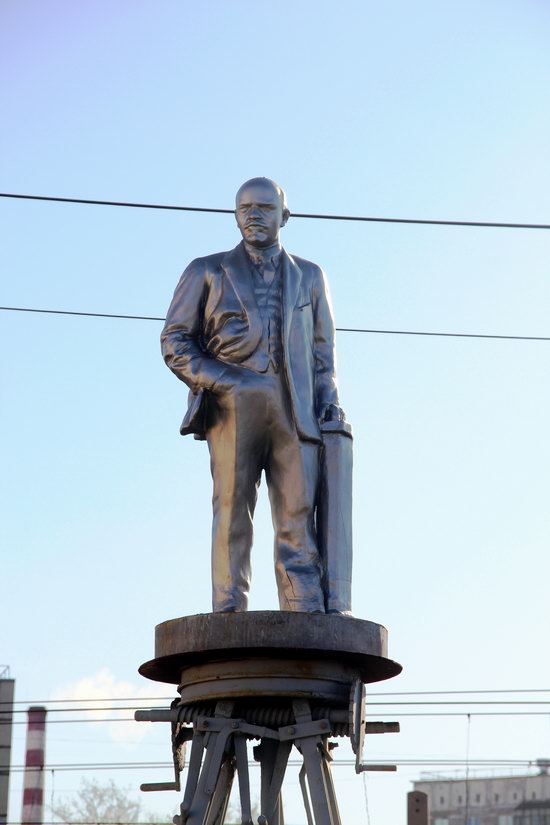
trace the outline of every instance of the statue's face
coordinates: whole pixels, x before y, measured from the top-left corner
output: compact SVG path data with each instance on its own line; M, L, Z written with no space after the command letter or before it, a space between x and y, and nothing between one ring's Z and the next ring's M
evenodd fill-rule
M283 215L283 210L280 196L276 188L268 181L254 181L243 185L237 194L236 203L236 220L244 240L251 245L259 248L272 246L278 239L280 228L286 221Z

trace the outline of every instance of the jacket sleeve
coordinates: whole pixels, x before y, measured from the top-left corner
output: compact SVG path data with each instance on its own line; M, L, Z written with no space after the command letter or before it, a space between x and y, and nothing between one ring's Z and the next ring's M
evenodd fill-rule
M210 389L226 370L225 366L207 354L201 344L204 308L208 292L208 274L206 262L202 259L195 259L185 270L177 286L167 314L166 321L161 336L161 350L166 363L179 379L186 383L195 394L204 389Z
M315 267L312 291L312 304L314 323L315 390L317 418L321 418L329 404L339 405L338 392L336 380L335 339L335 329L331 303L326 276L322 269Z

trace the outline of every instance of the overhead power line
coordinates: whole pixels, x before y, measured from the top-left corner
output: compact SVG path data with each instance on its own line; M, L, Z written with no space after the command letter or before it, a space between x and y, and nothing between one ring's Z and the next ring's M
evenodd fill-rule
M430 691L402 691L390 692L386 691L382 692L368 692L368 696L402 696L435 695L471 695L490 694L543 693L550 693L550 688L524 689L519 689L496 689L492 690L488 689L474 690L452 690Z
M403 218L311 213L297 213L291 213L291 217L309 219L402 224L496 228L511 229L550 229L550 224L538 224L509 222L475 221ZM78 204L117 207L123 207L204 213L234 214L234 210L225 208L201 207L105 200L62 197L11 193L0 193L0 197L5 198Z
M485 694L550 693L550 688L522 689L500 689L463 690L399 691L368 692L368 696L406 696L429 695L466 695ZM15 705L37 705L67 703L108 702L157 701L171 701L175 696L118 697L57 699L19 700L12 702L0 701L0 705L4 704Z
M94 712L100 712L121 711L147 709L151 709L151 705L145 705L141 704L122 706L113 706L111 707L99 704L98 707L64 707L46 708L49 714L53 713ZM28 709L13 709L12 714L24 714L28 713ZM167 705L156 705L153 709L163 709ZM95 700L99 702L104 702L109 700ZM513 703L505 703L506 704L515 704ZM543 704L550 704L550 702ZM530 704L528 701L526 704Z
M66 703L110 702L157 701L171 701L176 697L173 695L164 697L157 696L147 697L129 697L79 698L57 699L25 700L19 700L12 702L0 701L0 705L4 704L15 705L44 705Z
M401 701L371 701L369 696L369 707L396 707L457 706L507 706L548 706L550 712L550 700L535 700L531 699L515 700L500 699L496 700L423 700ZM151 705L137 704L118 706L108 706L100 704L96 707L60 707L46 708L49 714L56 713L95 712L99 713L151 709ZM27 709L13 709L11 714L27 714ZM152 709L164 709L166 705L157 705Z
M484 759L466 760L462 758L397 758L376 760L383 764L446 766L456 766L460 767L469 765L475 767L534 767L534 760L520 759ZM63 763L44 764L41 769L45 771L96 770L116 769L120 770L139 769L165 769L173 767L173 762L163 761L122 761L120 762ZM331 762L332 767L355 765L355 759L347 758L337 758ZM24 772L26 769L24 765L16 765L11 768L11 773ZM296 758L289 760L289 765L302 765L302 760ZM257 762L251 759L248 765L259 766Z
M479 716L544 716L549 718L550 714L550 710L524 711L526 710L508 711L421 711L404 712L400 710L396 710L389 713L376 711L376 719L388 718L392 719L412 716L423 717L456 717ZM48 719L48 726L55 724L63 724L108 723L135 722L134 717L119 717L95 718L88 717L84 718L59 719L55 718ZM27 720L11 721L0 716L0 726L7 724L14 725L27 725Z
M472 333L459 333L424 331L358 328L336 327L337 332L422 336L482 339L511 340L540 341L550 341L550 336L535 336L507 335ZM84 317L121 319L164 322L165 318L158 316L149 316L90 312L7 306L0 306L0 311L22 312Z

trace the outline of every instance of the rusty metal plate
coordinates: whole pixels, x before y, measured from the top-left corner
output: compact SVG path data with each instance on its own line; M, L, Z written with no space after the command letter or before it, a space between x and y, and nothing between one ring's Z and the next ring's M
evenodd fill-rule
M380 624L337 614L313 614L273 611L251 611L240 613L214 613L183 617L165 622L156 627L155 642L156 658L143 664L139 670L142 675L156 681L179 684L182 669L206 662L259 658L332 661L353 668L365 683L381 681L401 673L401 666L387 657L387 630Z
M207 701L229 697L234 698L281 697L301 697L339 704L347 701L349 686L357 677L357 671L341 663L328 660L267 658L253 658L251 659L225 660L204 663L184 668L181 674L181 683L178 688L183 703Z

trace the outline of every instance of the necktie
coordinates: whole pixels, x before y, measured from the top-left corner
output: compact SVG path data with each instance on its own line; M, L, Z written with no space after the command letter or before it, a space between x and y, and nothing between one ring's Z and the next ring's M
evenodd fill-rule
M269 261L262 264L260 268L261 273L265 282L267 286L271 285L274 279L276 270L272 258Z

